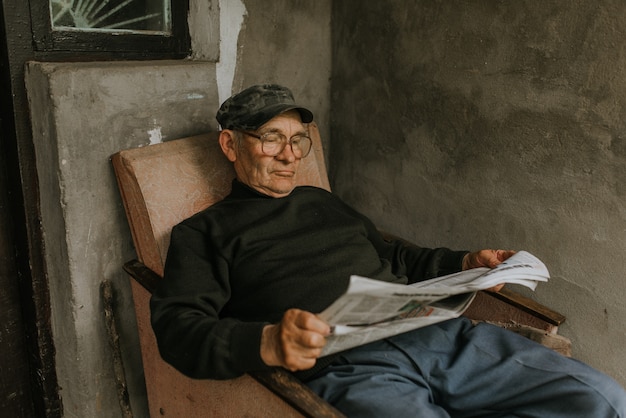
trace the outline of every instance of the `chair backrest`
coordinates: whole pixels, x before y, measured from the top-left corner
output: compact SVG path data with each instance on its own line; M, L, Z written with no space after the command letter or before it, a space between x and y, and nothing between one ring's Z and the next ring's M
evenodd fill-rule
M235 176L234 169L221 150L218 141L219 132L213 132L207 134L170 141L154 145L121 151L111 158L118 180L138 257L147 266L161 275L168 247L171 228L181 221L220 200L229 193L232 180ZM298 177L299 184L317 186L330 190L319 132L316 125L312 123L309 130L313 141L313 152L302 160Z

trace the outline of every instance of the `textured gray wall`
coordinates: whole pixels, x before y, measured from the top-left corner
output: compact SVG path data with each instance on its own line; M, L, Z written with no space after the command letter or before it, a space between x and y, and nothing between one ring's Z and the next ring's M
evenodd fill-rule
M547 263L552 275L550 283L539 287L534 297L569 317L560 332L573 340L574 356L602 369L626 385L626 305L626 256L626 42L626 3L617 0L583 1L422 1L386 0L371 2L345 0L333 2L332 133L331 167L334 191L372 218L382 227L425 245L475 249L491 246L529 250Z

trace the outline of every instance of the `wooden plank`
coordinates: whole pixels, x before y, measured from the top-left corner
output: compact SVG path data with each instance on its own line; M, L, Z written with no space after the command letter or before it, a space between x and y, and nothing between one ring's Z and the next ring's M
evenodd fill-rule
M135 259L124 264L123 268L126 272L140 284L145 289L151 294L155 291L159 281L161 278L159 275L139 261Z
M560 325L566 320L565 316L529 298L505 288L498 292L493 294L493 296L502 300L520 309L546 321L556 326Z
M295 377L286 371L278 368L268 372L262 372L250 373L251 377L258 381L270 390L275 393L306 417L315 418L340 418L346 416L324 401L316 394L303 384Z

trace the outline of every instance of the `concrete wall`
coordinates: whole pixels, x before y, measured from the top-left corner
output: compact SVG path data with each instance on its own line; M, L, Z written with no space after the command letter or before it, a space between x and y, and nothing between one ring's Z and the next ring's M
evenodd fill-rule
M128 228L108 156L119 150L216 129L210 110L217 106L217 91L215 87L215 65L208 63L163 62L156 66L149 63L81 64L31 63L27 69L27 85L33 122L41 200L41 221L45 236L46 257L52 305L52 320L58 376L65 417L119 417L121 413L116 391L112 354L105 328L100 283L104 280L112 281L116 294L116 310L132 407L138 416L146 416L144 383L128 278L121 270L122 263L135 257Z
M581 1L421 1L387 0L372 2L345 0L333 2L332 143L331 168L335 191L391 232L400 233L423 245L475 249L492 246L528 250L546 262L553 277L548 284L539 286L534 297L569 317L560 332L573 340L574 356L602 369L626 386L626 305L626 256L626 42L626 4L618 0Z
M116 294L116 310L132 410L136 417L147 417L145 390L128 278L121 269L123 263L135 257L130 234L108 156L121 149L143 146L217 129L214 116L220 102L235 90L259 82L280 82L292 87L296 96L315 111L318 120L327 122L329 113L330 67L330 1L302 2L276 0L271 2L230 0L191 0L189 20L193 52L189 59L178 61L67 63L29 63L26 76L40 184L41 221L45 236L46 258L51 294L53 332L56 349L56 363L65 417L121 417L122 413L117 398L111 350L106 334L100 286L102 280L111 280Z

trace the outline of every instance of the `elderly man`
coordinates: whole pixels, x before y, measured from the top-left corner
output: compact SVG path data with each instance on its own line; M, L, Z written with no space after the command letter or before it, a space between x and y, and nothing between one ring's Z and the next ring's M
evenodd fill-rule
M469 268L483 266L494 267L513 253L504 250L454 251L445 248L429 249L384 240L370 220L327 191L312 187L296 187L299 163L312 149L306 125L314 119L310 110L296 104L289 89L275 85L255 85L224 101L216 116L223 129L218 140L224 153L234 166L236 174L231 193L223 200L174 227L163 280L151 301L152 323L163 358L186 375L197 378L229 379L250 371L279 366L292 371L321 396L350 417L570 417L593 418L626 416L626 393L612 379L588 367L505 330L485 324L474 326L466 319L452 320L320 358L320 353L331 330L329 325L316 316L346 290L350 275L356 274L388 282L411 283Z

